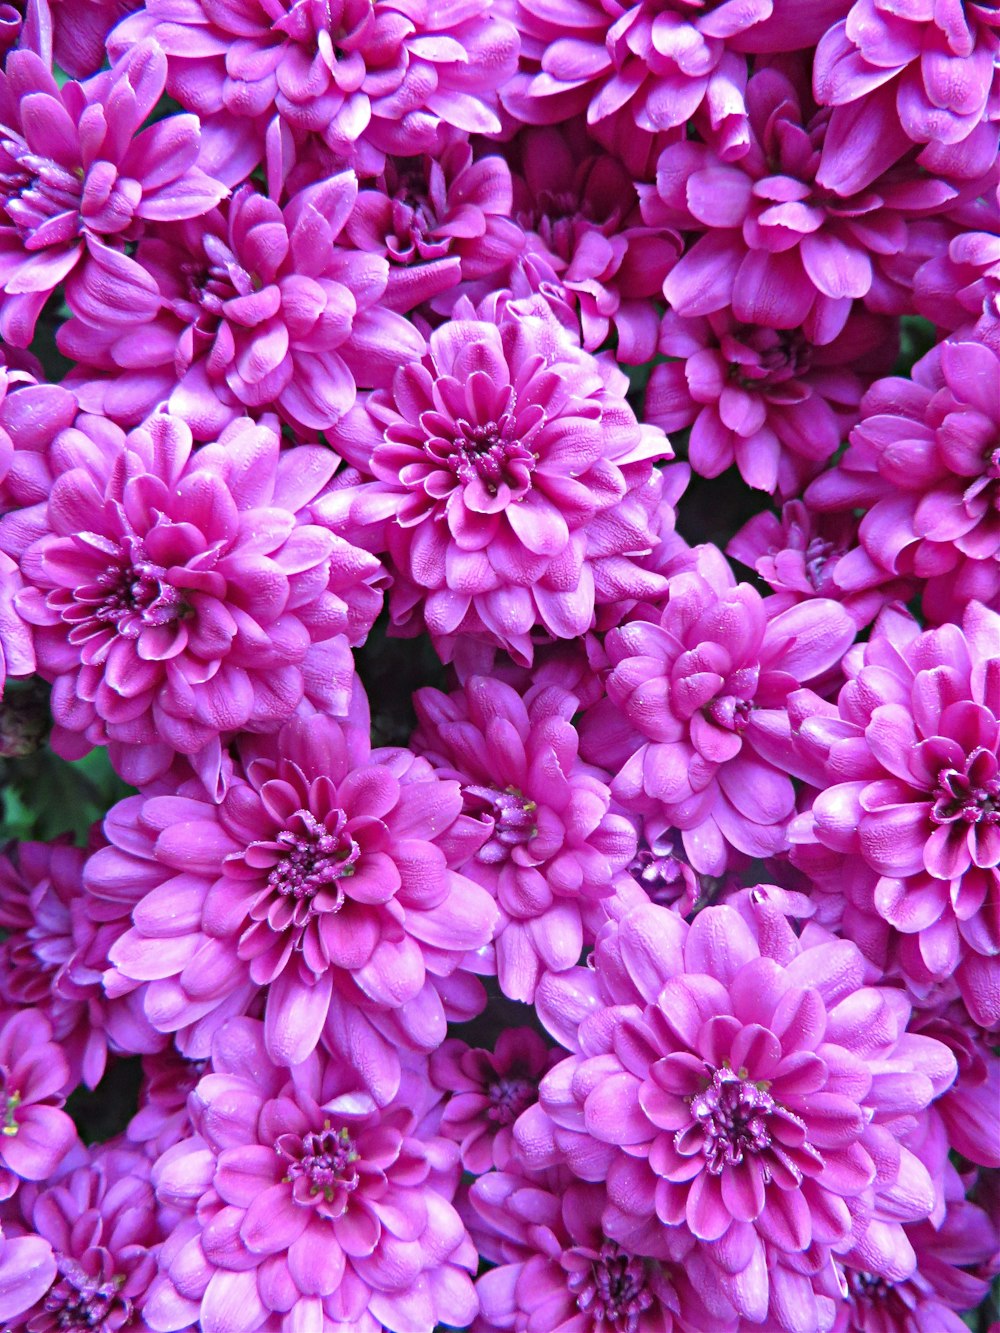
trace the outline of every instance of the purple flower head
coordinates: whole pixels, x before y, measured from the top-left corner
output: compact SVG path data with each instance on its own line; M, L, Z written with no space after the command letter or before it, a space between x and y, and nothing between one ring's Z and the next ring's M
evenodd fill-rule
M194 115L169 116L141 131L163 90L167 60L154 45L137 46L119 65L83 84L68 82L60 90L46 64L32 51L13 52L0 76L0 312L0 334L15 346L28 346L43 304L56 287L82 265L82 274L107 269L127 277L135 268L122 249L148 221L191 218L207 212L229 191L199 168L200 130ZM66 300L75 309L80 272L67 283Z
M923 156L950 175L977 174L996 156L998 137L995 122L1000 116L1000 81L995 73L1000 45L1000 17L994 4L952 0L937 5L908 3L904 0L856 0L846 17L825 33L816 50L813 80L817 100L834 107L829 134L838 146L828 159L828 183L839 190L846 180L854 190L870 183L874 175L858 142L859 128L867 141L881 141L880 154L900 156L915 142L932 146Z
M739 156L747 147L745 91L747 78L746 52L789 51L811 46L846 7L845 0L823 0L806 7L784 0L755 0L706 5L689 0L672 0L663 6L643 0L630 5L617 0L587 0L577 5L551 6L536 0L516 0L510 7L522 38L522 69L503 91L504 106L522 122L553 125L585 110L589 125L597 125L625 108L637 128L650 134L682 126L698 114L699 125L718 142L727 156Z
M341 651L336 635L361 640L380 609L378 562L311 521L310 505L329 479L337 460L328 451L307 445L281 454L279 436L270 427L237 420L212 444L192 454L192 435L183 421L159 415L126 437L115 431L80 465L59 475L44 515L44 534L20 555L27 588L17 597L18 609L34 627L40 673L53 681L54 741L69 758L83 754L94 744L108 743L124 775L142 783L167 770L175 753L192 756L213 782L221 763L220 738L240 730L275 731L307 693L338 705L322 675ZM16 542L18 527L5 522Z
M830 513L813 511L801 500L791 500L782 506L780 517L768 510L752 517L728 543L726 553L755 571L776 593L774 604L796 605L817 596L840 601L860 630L872 622L882 607L892 601L906 601L917 589L916 581L895 578L858 552L858 521L850 512Z
M13 1320L29 1309L43 1296L56 1276L56 1264L50 1245L42 1237L30 1235L11 1237L0 1234L0 1319Z
M949 1147L972 1163L992 1169L1000 1168L1000 1145L995 1134L995 1108L1000 1097L1000 1059L991 1048L996 1037L973 1023L960 999L942 1001L914 1013L911 1030L933 1037L948 1046L954 1052L958 1066L958 1075L953 1086L933 1103L931 1114L941 1117Z
M168 88L184 105L204 116L270 121L275 111L296 138L317 134L344 164L354 165L365 175L378 175L387 155L408 156L436 150L448 126L469 133L499 133L497 89L515 70L520 42L512 25L490 13L490 0L474 0L464 5L415 8L398 0L296 0L269 5L260 0L239 0L231 5L154 0L139 14L119 25L110 40L112 58L120 58L138 40L152 36L166 52L170 63ZM262 134L257 159L263 156Z
M91 858L86 879L95 895L113 894L119 880L141 886L131 926L112 948L112 994L144 986L146 1015L160 1031L183 1030L179 1047L194 1059L206 1056L212 1034L230 1014L245 1012L264 988L265 1039L272 1059L292 1065L307 1057L324 1032L333 1049L358 1066L380 1100L390 1099L399 1083L399 1047L432 1050L444 1038L446 1019L472 990L470 1017L478 1003L478 985L472 977L451 977L470 954L489 945L498 913L487 892L453 870L482 842L482 829L462 813L458 783L439 779L427 762L404 750L371 751L366 730L317 715L291 722L235 777L219 805L202 794L127 799L105 825L112 846Z
M607 1197L601 1186L576 1181L567 1172L525 1177L513 1171L482 1176L470 1190L470 1202L498 1244L497 1265L476 1283L483 1316L473 1327L474 1333L493 1333L493 1329L522 1333L544 1327L550 1333L690 1333L710 1328L716 1333L733 1333L732 1318L715 1318L684 1274L680 1253L672 1254L666 1236L650 1255L635 1254L604 1235L601 1220Z
M834 709L825 705L801 725L801 734L820 754L823 766L812 782L822 787L809 812L796 819L791 835L794 842L818 842L843 857L860 858L868 872L867 915L884 924L873 939L860 941L873 958L879 934L884 948L890 928L902 971L918 987L954 975L972 1018L987 1028L1000 1022L1000 991L996 985L1000 944L1000 616L974 602L966 611L962 627L952 624L924 633L904 614L881 618L870 641L844 661L847 680Z
M460 283L487 282L492 290L525 243L522 231L511 219L513 192L510 169L502 157L492 155L473 160L472 150L464 136L456 136L434 157L389 160L375 187L361 191L344 231L356 249L385 257L389 265L388 283L382 305L405 312L433 299L435 309L448 310L455 300L452 291Z
M16 1201L22 1224L51 1245L57 1270L50 1285L20 1317L4 1325L12 1333L126 1333L148 1329L141 1312L156 1269L157 1254L162 1240L150 1178L150 1164L140 1153L126 1148L108 1146L91 1150L90 1160L59 1178L56 1183L22 1187Z
M198 1207L198 1223L178 1233L162 1262L163 1273L146 1314L153 1330L179 1329L193 1322L207 1333L249 1333L265 1327L279 1333L335 1333L347 1327L370 1333L382 1328L408 1333L431 1333L438 1321L464 1328L478 1309L469 1274L476 1266L476 1251L450 1201L459 1177L457 1146L420 1132L418 1107L427 1100L426 1069L412 1076L399 1100L381 1109L359 1090L348 1066L317 1051L292 1070L275 1068L268 1056L260 1023L235 1018L220 1031L213 1046L212 1072L203 1077L191 1099L198 1136L182 1142L162 1157L154 1170L159 1199Z
M423 338L404 318L381 307L389 270L381 255L349 252L338 241L359 196L354 172L342 171L298 192L284 208L245 184L225 206L198 220L152 229L139 246L127 281L141 280L137 301L98 265L81 280L76 316L59 331L64 353L103 372L97 384L88 385L85 372L77 371L79 397L86 407L133 426L166 398L168 411L187 420L198 439L212 439L236 417L273 408L301 432L328 429L354 404L357 384L367 388L388 383L395 368L422 355Z
M822 510L865 509L858 533L867 556L887 573L925 579L924 612L937 621L960 619L963 607L972 599L994 604L1000 591L1000 398L996 386L1000 373L1000 352L978 341L944 341L914 366L911 380L893 378L877 381L861 402L861 422L852 430L850 446L834 471L823 474L808 488L807 503Z
M863 986L864 961L855 946L807 927L801 939L764 904L747 916L729 906L706 908L689 927L673 913L649 903L606 925L597 943L590 968L547 979L539 990L539 1015L572 1054L542 1079L539 1101L515 1125L515 1140L534 1167L564 1161L581 1180L606 1181L609 1201L601 1218L606 1236L635 1253L657 1253L666 1228L677 1228L700 1242L692 1257L701 1267L703 1291L713 1287L741 1315L758 1322L770 1314L779 1328L820 1327L810 1273L822 1272L834 1253L894 1281L913 1272L914 1255L900 1222L921 1220L935 1207L934 1182L919 1158L900 1142L919 1112L955 1078L954 1055L935 1040L905 1032L910 1007L898 990Z
M1000 237L993 231L973 231L966 228L955 233L947 232L933 253L917 270L914 276L914 304L918 312L952 334L956 341L981 340L997 349L1000 320Z
M681 830L685 855L697 872L722 875L727 867L727 844L751 856L770 856L784 847L786 822L794 811L794 791L786 767L789 728L785 702L801 681L821 675L838 662L856 634L854 623L838 603L817 597L792 607L773 606L748 585L713 582L693 571L671 578L669 600L657 620L637 619L607 633L605 647L612 670L606 681L608 698L586 712L581 727L584 756L617 771L610 790L625 806L647 816L647 837L656 838L662 826Z
M578 707L577 698L555 685L532 688L522 699L512 687L484 677L473 677L462 691L449 696L430 689L418 691L414 700L421 726L413 742L445 775L462 783L463 808L486 835L463 871L495 896L501 912L496 938L497 969L501 990L510 998L529 1002L545 969L560 971L575 965L600 924L599 900L612 892L614 875L628 864L637 849L632 822L612 809L604 772L583 763L578 756L579 739L571 720Z
M645 403L645 417L668 432L691 426L688 455L693 470L706 477L716 477L735 462L746 484L785 497L796 495L834 452L857 419L861 395L879 371L890 369L896 352L892 322L861 309L853 309L843 329L827 345L818 345L802 330L743 325L727 310L696 318L684 318L668 310L659 329L659 352L674 359L653 368Z
M908 242L907 219L940 210L958 194L952 186L932 177L916 179L904 166L880 177L871 189L837 191L824 178L829 110L813 113L789 76L773 66L754 73L746 90L752 143L740 161L726 164L712 149L692 141L668 146L658 159L657 194L647 194L643 210L648 224L707 230L687 251L667 276L663 289L670 306L684 318L712 314L730 307L737 323L791 330L802 328L809 343L828 345L844 327L855 298L866 298L879 281L878 266L882 258L904 251Z
M455 634L472 634L507 649L519 662L531 663L533 638L574 638L590 629L596 605L661 589L663 581L641 569L634 557L656 545L651 522L660 483L651 461L673 456L668 440L657 429L640 425L625 399L627 380L617 367L589 356L572 343L543 302L535 300L523 314L494 299L475 309L465 300L455 307L455 319L432 332L424 360L397 371L391 392L377 392L343 421L330 439L365 475L331 493L318 508L332 526L371 549L388 550L396 582L390 601L392 620L411 634L426 626L447 656Z
M52 1038L52 1028L47 1018L29 1008L13 1013L0 1021L0 1199L10 1199L22 1181L40 1181L52 1174L76 1142L76 1130L72 1120L61 1108L71 1074L64 1054Z
M493 1051L470 1047L460 1039L450 1038L429 1058L432 1083L448 1095L438 1132L460 1144L463 1169L479 1176L493 1168L504 1170L509 1167L513 1150L512 1127L519 1115L537 1100L539 1080L560 1056L531 1028L506 1028L499 1034Z

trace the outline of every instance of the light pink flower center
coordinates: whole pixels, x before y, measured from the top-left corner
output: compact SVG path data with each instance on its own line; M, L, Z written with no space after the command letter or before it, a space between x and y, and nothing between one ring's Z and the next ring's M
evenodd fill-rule
M360 849L345 827L347 820L346 814L339 810L335 812L332 828L321 822L308 810L301 809L292 816L293 827L278 833L275 844L282 855L268 875L268 886L283 897L302 902L311 900L319 890L355 874L355 865L360 855ZM337 884L335 911L343 904L343 891Z
M183 602L180 592L167 581L167 570L148 559L140 540L131 534L121 540L116 558L92 584L79 586L72 592L72 600L60 610L62 619L73 626L69 635L70 643L81 643L110 628L122 638L136 639L144 628L163 626L188 615L191 611ZM65 594L58 592L50 596L61 602Z
M0 147L14 161L14 167L0 174L0 205L22 240L30 239L45 223L66 215L77 215L68 228L60 227L52 238L53 242L64 243L78 232L83 184L82 173L71 172L49 159L33 153L21 137L8 129L0 141Z
M739 1165L747 1154L757 1155L770 1147L772 1142L768 1126L768 1118L777 1108L774 1100L764 1087L728 1069L713 1070L711 1082L704 1091L692 1097L690 1104L692 1118L703 1134L702 1150L710 1173L720 1175L725 1167ZM678 1137L690 1131L681 1130Z
M298 1203L309 1206L321 1203L346 1205L347 1196L357 1188L359 1181L358 1162L359 1154L347 1128L334 1129L328 1124L321 1132L309 1132L301 1136L290 1134L282 1135L275 1144L275 1152L289 1163L284 1180L293 1185L293 1196Z
M119 1293L126 1280L123 1274L106 1275L114 1263L108 1251L101 1247L86 1251L82 1262L65 1255L58 1256L60 1279L50 1290L45 1299L44 1315L31 1320L32 1333L95 1333L113 1333L132 1324L133 1303Z
M997 756L980 746L967 758L964 769L945 768L939 772L935 800L930 813L931 820L938 825L959 822L972 825L1000 825L1000 778L997 771Z
M489 786L469 785L463 789L466 812L481 820L492 818L494 826L492 835L476 855L477 859L486 864L498 864L507 860L513 847L526 845L538 832L536 820L537 804L512 785L503 790Z
M487 1112L488 1119L502 1126L510 1125L530 1106L537 1100L537 1083L526 1077L504 1076L489 1084L486 1091L491 1105Z
M630 1256L612 1242L606 1242L595 1259L591 1251L576 1249L570 1252L572 1256L589 1259L589 1264L570 1274L568 1287L575 1296L578 1309L591 1318L593 1329L599 1331L613 1330L617 1333L636 1333L640 1316L654 1304L654 1297L647 1287L647 1261Z

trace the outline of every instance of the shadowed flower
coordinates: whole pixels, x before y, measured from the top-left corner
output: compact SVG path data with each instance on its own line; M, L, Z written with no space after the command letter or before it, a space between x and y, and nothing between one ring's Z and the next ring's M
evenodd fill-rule
M0 1199L9 1199L23 1180L40 1181L53 1174L77 1140L76 1129L70 1117L61 1109L71 1073L60 1047L53 1042L51 1025L45 1017L29 1008L8 1016L0 1025Z

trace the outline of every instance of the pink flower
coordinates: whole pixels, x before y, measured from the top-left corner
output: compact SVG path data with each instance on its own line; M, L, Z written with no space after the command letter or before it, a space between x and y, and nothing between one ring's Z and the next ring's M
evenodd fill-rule
M489 13L489 0L417 11L396 0L336 0L331 6L304 0L270 6L256 0L206 8L194 0L153 0L142 12L119 24L109 42L112 58L121 58L136 41L152 36L170 58L169 90L186 106L205 116L270 121L275 111L296 137L318 134L340 159L368 176L382 172L387 154L408 156L437 149L445 126L469 133L499 133L497 90L515 70L519 45L514 27ZM261 134L257 160L264 154Z
M28 50L12 53L0 81L0 253L0 335L17 346L28 346L43 305L55 288L81 265L84 276L95 268L121 274L124 281L135 269L124 251L124 242L134 240L146 221L191 218L209 211L229 191L197 166L201 132L194 116L169 116L140 131L163 92L167 60L153 44L137 46L115 69L98 75L84 84L68 82L61 89L39 56ZM67 283L67 302L75 308L79 273ZM119 322L128 323L135 311L118 310Z
M729 906L706 908L688 928L675 914L650 904L636 908L601 931L589 969L546 980L539 994L539 1014L572 1053L542 1080L539 1102L517 1121L514 1138L534 1167L564 1161L581 1180L606 1181L609 1201L601 1216L605 1236L634 1253L659 1253L664 1227L681 1229L700 1242L685 1266L701 1290L714 1290L750 1321L771 1317L779 1328L820 1327L813 1276L830 1267L833 1255L893 1281L913 1273L915 1257L900 1222L921 1220L935 1207L934 1183L922 1162L900 1142L918 1113L955 1078L954 1056L940 1042L905 1032L910 1007L898 990L864 987L864 961L855 946L807 927L800 938L762 905L747 918Z
M163 1050L144 1057L142 1061L143 1079L139 1095L139 1107L127 1125L125 1135L128 1142L137 1146L154 1160L192 1133L193 1129L188 1111L189 1096L208 1069L207 1059L191 1060L184 1057L171 1042Z
M132 781L150 781L169 767L175 753L192 756L209 782L215 783L221 761L220 738L241 730L274 731L293 711L306 692L337 707L332 676L346 635L355 643L364 637L380 606L378 562L312 522L310 507L337 463L330 451L308 445L279 455L279 437L269 426L235 421L216 443L192 454L192 435L183 421L160 415L126 438L117 431L81 465L59 475L43 518L45 534L20 554L27 587L16 599L19 612L33 625L40 673L53 682L54 741L67 756L77 757L96 744L110 743L115 761ZM18 530L8 519L2 527L16 539Z
M470 1047L458 1038L449 1038L429 1057L432 1083L448 1096L439 1125L440 1134L460 1144L463 1168L478 1176L493 1169L507 1170L513 1149L512 1126L519 1115L537 1100L539 1080L559 1056L531 1028L506 1028L499 1034L493 1051Z
M777 68L762 68L751 79L746 93L752 142L740 161L726 164L716 152L694 141L669 145L658 159L656 196L648 195L643 208L647 223L706 229L668 274L663 289L669 305L685 318L711 314L730 306L737 322L781 329L803 328L809 342L828 345L844 327L854 301L871 293L881 258L899 253L907 247L907 218L939 211L958 194L954 187L932 177L917 179L903 165L863 191L831 186L826 173L828 111L811 112L789 77Z
M817 677L837 664L856 634L854 623L838 603L817 597L793 607L773 606L748 585L727 586L721 577L714 584L697 572L683 572L671 578L668 603L656 620L636 619L608 633L604 642L611 670L606 683L608 698L587 711L581 724L584 756L617 772L610 789L617 800L647 817L647 837L657 838L661 828L680 829L686 855L695 871L719 876L727 869L727 844L751 856L769 856L782 849L795 798L787 767L790 731L785 702L801 681Z
M843 663L848 678L835 707L818 704L815 715L801 724L802 734L824 760L825 776L811 779L822 787L809 812L797 818L790 835L796 844L818 842L842 856L860 858L867 870L867 915L879 929L860 944L876 959L891 933L904 975L918 988L954 975L973 1020L988 1028L1000 1022L1000 990L997 986L1000 948L1000 817L1000 616L974 602L966 611L962 628L951 624L923 634L909 617L899 614L881 618L872 639Z
M51 1246L57 1269L50 1284L20 1316L4 1326L12 1332L55 1333L62 1330L97 1329L124 1333L148 1328L141 1314L155 1271L162 1236L149 1177L150 1165L137 1151L107 1146L91 1150L90 1160L61 1177L56 1183L23 1187L16 1201L22 1223Z
M420 1105L426 1102L426 1071L413 1074L398 1101L381 1109L358 1088L345 1064L316 1052L291 1070L275 1068L267 1055L261 1024L235 1018L217 1035L211 1069L191 1097L197 1134L162 1156L154 1172L159 1198L197 1207L198 1223L178 1229L160 1260L163 1272L146 1312L153 1330L179 1329L192 1322L207 1333L248 1333L265 1327L280 1332L334 1333L345 1328L372 1333L382 1328L431 1333L438 1322L465 1327L478 1308L469 1275L476 1268L476 1252L450 1200L458 1180L458 1149L445 1140L420 1134Z
M32 1307L50 1286L57 1272L54 1256L48 1242L37 1236L5 1237L0 1233L0 1319L13 1320Z
M53 1042L51 1025L45 1017L29 1008L6 1017L0 1025L0 1197L9 1199L23 1180L40 1181L52 1174L76 1142L76 1129L70 1117L61 1109L70 1074L66 1060L59 1046Z
M371 549L388 551L396 581L389 606L394 623L413 634L425 625L447 657L457 635L473 635L505 648L520 662L531 663L533 638L574 638L591 627L596 605L660 589L663 581L641 569L634 558L656 544L651 524L661 486L651 461L673 456L668 441L657 429L640 425L625 399L626 377L608 362L595 360L573 344L540 299L517 312L494 298L476 310L465 301L455 307L455 319L432 332L424 361L398 370L391 392L378 392L347 416L331 439L351 463L375 479L344 479L317 509L334 528Z
M852 430L850 446L835 470L822 475L808 488L807 503L822 510L865 509L858 535L870 559L888 573L926 580L924 611L938 621L957 619L970 599L993 603L1000 592L1000 397L994 389L1000 373L1000 351L976 341L944 341L914 366L911 380L893 378L877 381L862 401L860 423Z
M187 420L198 439L212 439L236 417L273 407L302 433L330 428L355 402L356 388L387 384L395 368L422 355L423 339L402 316L380 308L390 270L384 257L345 251L340 236L359 196L356 176L343 171L297 193L283 209L249 185L242 186L227 205L198 220L151 230L138 247L129 280L140 280L141 317L129 310L125 294L99 265L81 279L74 319L60 329L60 347L83 367L95 366L103 374L91 385L86 371L77 370L77 392L83 406L133 426L166 398L168 411Z
M997 349L1000 320L1000 237L993 232L969 230L965 228L949 236L947 232L931 257L918 268L914 276L914 301L917 311L954 335L957 340L982 340Z
M835 108L830 121L831 149L828 183L840 190L847 181L852 192L872 182L879 163L902 155L913 142L930 145L920 160L951 175L979 175L995 159L999 137L994 123L1000 115L1000 86L995 69L1000 48L1000 18L994 5L973 0L947 0L937 5L911 5L902 0L856 0L846 17L832 26L817 45L813 78L817 100ZM863 150L877 144L875 161Z
M497 913L489 894L454 870L482 841L483 831L462 812L458 784L438 778L426 762L403 750L371 751L366 729L317 715L287 723L272 743L261 742L218 805L197 791L123 802L105 827L112 846L96 854L86 867L89 890L99 897L124 880L140 887L132 925L111 949L113 995L143 984L146 1015L160 1031L181 1031L180 1049L196 1059L206 1056L213 1032L232 1014L245 1012L264 988L265 1037L272 1060L295 1065L312 1051L322 1036L367 1079L381 1102L393 1097L399 1078L399 1047L431 1050L443 1040L448 1011L468 1019L478 1008L478 985L472 977L450 977L492 939Z
M816 345L801 328L786 330L740 324L727 309L699 318L684 318L668 310L659 329L659 352L675 360L653 367L644 407L647 419L668 432L692 426L687 455L694 470L705 477L716 477L735 462L746 484L785 497L800 494L805 484L836 451L850 427L856 423L861 395L880 369L890 370L896 346L889 320L855 308L841 332L825 345Z
M495 941L500 989L510 998L530 1002L544 970L561 971L576 964L599 924L598 901L612 892L614 875L629 863L636 850L635 828L623 814L614 812L604 773L579 761L579 739L571 720L579 705L576 697L556 686L531 688L523 699L511 687L484 677L472 677L463 691L447 696L431 689L418 691L414 700L421 726L413 742L448 777L462 782L463 808L487 835L464 869L468 876L491 890L501 910Z

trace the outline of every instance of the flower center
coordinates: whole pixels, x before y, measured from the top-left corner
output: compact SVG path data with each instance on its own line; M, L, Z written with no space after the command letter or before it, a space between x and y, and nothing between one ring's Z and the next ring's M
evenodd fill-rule
M575 1296L578 1309L591 1318L593 1328L601 1332L614 1329L616 1333L633 1333L638 1328L640 1315L654 1304L654 1297L647 1284L648 1261L628 1255L613 1242L604 1242L597 1258L589 1251L590 1264L570 1274L568 1286ZM584 1253L576 1249L575 1254Z
M456 422L455 450L452 456L452 467L462 481L469 482L478 477L491 495L495 495L503 484L518 494L530 488L530 475L534 465L534 455L517 436L512 393L510 407L496 419L479 424L460 418Z
M979 747L967 757L964 769L946 768L939 771L934 803L930 812L930 819L937 824L955 823L959 822L972 825L1000 825L1000 781L996 755L983 747Z
M61 606L61 618L72 625L68 638L72 644L80 644L109 629L126 639L137 639L144 628L162 626L190 615L190 608L183 602L180 592L167 581L168 570L148 559L141 541L133 535L125 535L119 544L114 560L93 582L76 588L69 603Z
M725 1167L740 1165L746 1155L757 1155L772 1146L767 1117L778 1108L763 1084L750 1081L743 1070L738 1072L725 1068L713 1070L711 1081L706 1089L692 1097L690 1103L692 1119L703 1132L702 1150L711 1174L719 1175ZM677 1137L688 1132L682 1129Z
M299 900L310 899L323 887L353 874L361 850L346 829L347 816L340 809L335 812L332 829L319 821L309 810L299 809L289 821L293 826L278 834L274 844L281 850L281 857L268 874L268 886L284 897ZM337 908L343 903L343 891L337 887Z
M807 575L812 585L817 591L820 589L824 571L828 562L841 554L832 542L815 536L807 545L804 561Z
M22 138L7 128L0 142L0 151L10 160L5 170L0 171L0 205L22 241L32 238L45 223L67 215L65 226L59 226L47 244L64 244L77 234L80 224L80 212L83 183L82 174L70 171L47 158L33 153Z
M87 1250L82 1262L61 1254L57 1260L60 1278L49 1291L44 1302L44 1311L55 1318L39 1322L39 1329L64 1331L69 1333L114 1333L132 1323L133 1303L119 1293L126 1280L123 1274L107 1275L113 1261L105 1249Z
M284 1181L293 1185L293 1196L297 1202L309 1206L321 1203L346 1205L346 1197L358 1187L359 1175L356 1165L360 1156L347 1128L333 1129L328 1120L322 1131L305 1133L302 1137L292 1134L282 1135L275 1144L275 1152L289 1163Z
M753 707L753 701L732 695L724 695L714 699L705 707L705 713L710 720L722 729L741 734L749 724Z
M487 1092L490 1104L486 1117L502 1126L510 1125L530 1106L537 1100L537 1083L526 1077L509 1076L500 1078L488 1085Z
M504 789L469 784L463 788L465 812L483 821L493 819L493 834L476 854L476 859L487 864L498 864L507 860L513 847L526 845L538 832L536 820L537 804L512 785Z
M17 1111L22 1099L22 1094L18 1089L7 1093L4 1099L3 1121L0 1131L6 1137L15 1137L20 1129L16 1116Z

